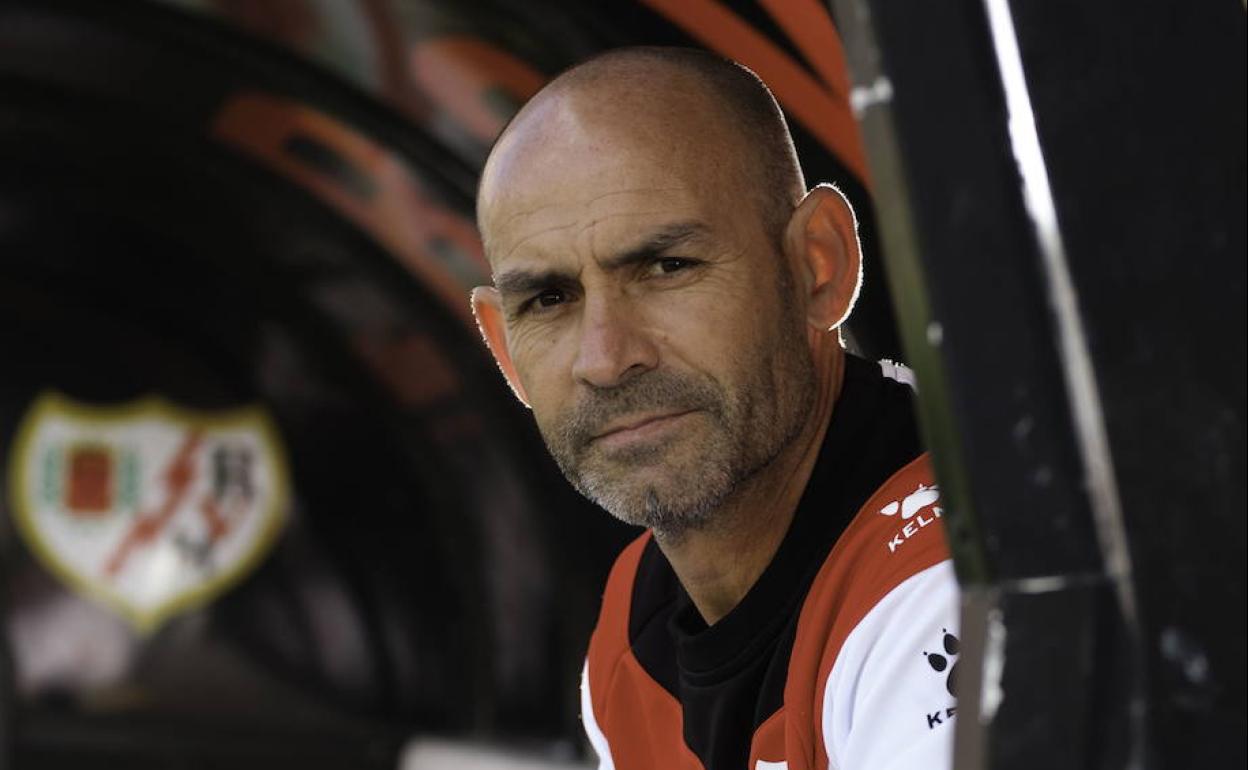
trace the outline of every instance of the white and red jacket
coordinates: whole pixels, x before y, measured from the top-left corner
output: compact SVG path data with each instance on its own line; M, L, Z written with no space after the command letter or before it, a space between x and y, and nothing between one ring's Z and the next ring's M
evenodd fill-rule
M793 521L772 562L739 605L713 626L705 626L650 534L642 535L619 556L608 580L599 620L590 644L582 687L583 722L604 770L932 770L951 767L958 645L958 592L944 537L939 491L917 437L909 388L884 375L880 366L849 357L844 386L813 473Z

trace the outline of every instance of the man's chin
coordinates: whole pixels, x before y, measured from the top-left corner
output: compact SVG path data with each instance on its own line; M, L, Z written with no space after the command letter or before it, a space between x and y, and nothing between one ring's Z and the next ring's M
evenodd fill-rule
M662 536L679 533L684 533L701 528L709 512L696 504L691 506L687 500L678 501L664 500L661 495L639 490L622 493L619 489L611 493L595 496L594 502L616 518L628 524L654 530L657 535Z
M657 464L653 466L633 468L626 472L616 467L611 474L589 473L578 478L574 483L584 495L617 518L634 525L652 527L662 524L670 525L690 519L704 518L713 498L717 499L715 484L706 484L702 474L675 471L670 465Z
M638 465L623 469L615 467L609 472L591 472L581 475L577 485L596 499L600 498L626 502L630 506L643 503L652 496L658 496L661 501L670 499L669 492L673 487L668 478L671 470L658 463L650 465Z

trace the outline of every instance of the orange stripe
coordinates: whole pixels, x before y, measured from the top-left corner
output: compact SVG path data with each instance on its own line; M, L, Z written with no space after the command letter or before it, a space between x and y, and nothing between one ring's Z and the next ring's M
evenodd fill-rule
M616 770L704 770L703 765L684 740L682 706L676 699L653 680L630 651L620 660L611 684L611 707L600 724L608 740Z
M647 531L625 549L616 560L607 582L598 624L593 633L588 656L589 683L593 710L598 724L606 738L617 770L703 770L701 763L684 740L681 704L648 674L632 653L628 636L633 586L640 560L651 534Z
M834 93L842 98L847 98L850 86L843 48L838 34L826 9L815 0L758 0L785 32Z
M466 294L473 286L488 282L489 269L473 224L428 194L402 158L328 114L284 97L255 91L240 91L227 97L215 117L210 132L215 139L241 151L312 194L366 232L402 264L468 328L476 329ZM344 187L341 182L292 155L287 146L292 137L312 140L335 153L374 186L370 195L363 197ZM449 256L437 253L434 243L449 244L457 254Z
M845 98L836 98L772 41L730 11L713 0L641 0L708 47L754 70L768 85L786 110L840 160L845 167L867 186L869 181L858 127Z
M628 633L633 584L643 551L652 536L648 530L638 537L619 554L611 570L605 587L597 625L593 633L590 651L591 692L606 694L606 669L630 648ZM605 656L602 665L596 666L598 655ZM604 677L600 688L598 676Z
M760 761L771 762L780 762L785 761L787 756L786 745L786 725L785 710L783 706L762 723L755 731L752 738L747 768L755 768Z
M488 103L487 96L492 89L501 89L521 104L531 98L546 81L546 77L524 61L486 41L465 36L447 36L423 40L414 45L409 56L412 77L425 94L448 113L472 137L486 144L492 143L498 136L510 114L502 114Z
M147 544L159 536L176 514L196 477L195 456L203 438L199 431L191 431L185 438L182 444L162 475L167 485L167 493L160 507L153 511L139 514L134 520L127 534L114 551L105 568L106 575L111 578L116 576L124 567L134 549Z
M893 552L887 545L900 524L896 518L878 515L881 507L914 491L919 484L934 485L929 455L925 453L889 478L864 505L835 545L815 580L801 610L783 699L788 716L788 761L790 770L828 770L822 731L822 695L831 669L848 635L882 598L908 578L949 558L941 520L937 518Z

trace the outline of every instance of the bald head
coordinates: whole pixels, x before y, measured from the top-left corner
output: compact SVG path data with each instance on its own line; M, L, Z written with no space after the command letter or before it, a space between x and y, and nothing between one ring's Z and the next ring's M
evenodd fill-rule
M483 172L478 201L479 222L490 253L493 217L505 199L527 198L543 177L572 171L569 165L596 153L615 152L622 163L655 164L680 177L683 183L720 196L740 213L750 211L775 243L806 188L783 114L766 86L748 69L710 53L694 49L645 47L613 50L570 69L550 82L513 118L496 143ZM526 205L539 205L542 201L530 198Z
M558 77L525 106L499 138L485 166L478 199L478 218L495 285L474 289L472 303L483 337L520 400L529 405L552 455L576 488L624 520L650 527L669 542L715 524L716 511L760 474L788 478L782 459L813 446L825 420L840 354L831 330L845 318L857 288L858 266L852 211L831 187L805 192L787 128L771 95L751 72L703 52L662 49L627 49L604 55Z

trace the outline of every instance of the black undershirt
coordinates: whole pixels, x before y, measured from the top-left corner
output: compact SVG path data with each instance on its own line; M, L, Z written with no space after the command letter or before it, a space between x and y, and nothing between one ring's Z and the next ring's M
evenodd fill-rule
M887 479L921 453L908 387L882 375L879 365L847 355L844 384L811 477L789 529L772 560L742 601L715 625L707 627L653 539L647 544L638 566L630 608L629 637L633 653L644 669L682 704L685 740L707 770L742 770L746 764L754 731L781 707L788 665L800 611L812 582L838 537L867 500Z

